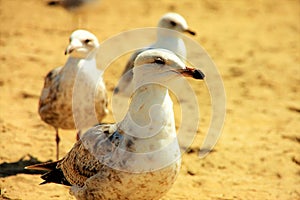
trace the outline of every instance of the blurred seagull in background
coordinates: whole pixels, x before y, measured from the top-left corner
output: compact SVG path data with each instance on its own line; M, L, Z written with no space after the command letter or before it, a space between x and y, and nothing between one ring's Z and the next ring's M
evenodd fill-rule
M114 89L115 94L120 94L126 96L130 96L132 92L132 80L133 74L131 70L133 68L133 64L135 59L139 54L147 49L156 48L161 48L169 50L182 57L186 59L186 48L184 42L181 38L181 33L187 33L191 35L196 35L196 33L190 29L184 17L176 13L167 13L161 17L158 23L157 41L153 44L148 47L139 50L132 54L122 74L123 75L121 84L117 85L119 86ZM167 31L163 29L173 30L171 31Z
M78 199L94 199L103 200L107 199L134 200L151 200L161 198L171 187L175 181L180 169L181 159L181 155L177 139L172 101L170 97L166 86L157 83L166 83L178 80L181 76L191 77L195 79L204 79L204 75L200 70L186 66L173 52L163 49L154 49L150 50L146 50L138 55L134 63L134 74L133 81L137 89L133 95L127 114L124 119L115 124L103 124L92 127L88 130L63 159L55 162L39 164L26 167L26 169L48 170L48 172L41 177L45 181L41 184L52 183L62 184L71 186L70 193Z
M99 0L48 0L47 4L51 6L56 5L60 5L66 9L70 11L78 9L80 9L80 7L82 7L88 4L97 2Z
M102 77L103 72L97 69L95 56L99 45L98 41L95 35L85 30L75 30L70 37L70 42L65 52L65 54L70 56L63 67L59 67L54 69L47 74L45 78L44 87L42 90L39 102L39 114L42 120L55 128L56 134L56 158L59 159L59 141L60 141L58 129L76 129L93 125L101 121L108 112L107 105L107 98L106 89ZM93 123L91 124L82 124L84 123ZM94 117L96 112L96 117Z
M86 14L87 16L88 11L90 11L95 8L99 5L99 0L46 0L47 4L50 6L61 6L72 13L73 15L73 19L75 24L76 23L77 28L81 26L82 26L82 22L85 21L86 23L87 19L83 20L82 19Z

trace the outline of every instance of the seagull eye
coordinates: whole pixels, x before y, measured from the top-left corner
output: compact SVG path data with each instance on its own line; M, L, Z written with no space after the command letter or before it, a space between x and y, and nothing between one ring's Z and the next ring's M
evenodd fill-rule
M86 44L92 41L91 39L88 39L84 40L84 43Z
M165 65L165 61L161 58L156 58L154 62L155 63L161 65Z
M176 26L178 24L176 22L172 21L170 21L170 23L172 26Z

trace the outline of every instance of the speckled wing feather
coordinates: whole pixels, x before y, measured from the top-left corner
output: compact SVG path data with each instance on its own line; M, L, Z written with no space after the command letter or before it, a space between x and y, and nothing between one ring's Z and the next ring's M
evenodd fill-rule
M137 56L141 53L150 48L143 48L134 52L129 59L122 73L122 80L118 85L118 86L115 90L115 92L119 92L122 94L129 96L132 94L133 86L132 80L133 78L133 73L132 69L134 66L134 62Z
M59 83L59 72L61 71L62 67L58 67L50 71L46 76L44 82L44 87L42 91L41 97L40 98L39 107L42 107L52 101L52 100L56 98L53 96L52 95L51 91L53 91L55 87L56 88L57 88Z
M39 103L39 113L41 117L46 123L55 125L55 123L57 120L55 116L59 115L55 113L55 109L52 108L53 104L55 104L57 99L57 95L59 88L60 78L60 74L59 74L62 68L63 67L59 67L52 70L47 74L45 78L44 85L40 98ZM57 127L59 126L54 126Z
M118 146L122 138L118 132L115 124L102 124L104 125L99 125L92 128L87 131L80 141L77 142L72 149L59 164L58 168L61 168L68 181L73 185L82 187L87 179L97 174L105 172L106 167L105 162L101 157L109 156ZM96 159L95 154L97 157Z
M81 140L79 140L65 157L59 161L48 163L34 165L26 167L28 169L43 170L51 170L45 174L40 177L45 180L42 184L49 183L55 183L67 185L75 185L81 187L83 186L87 179L99 173L104 172L103 168L105 167L104 164L99 161L85 145ZM116 136L120 134L115 130L115 125L111 124L105 124L96 126L88 130L87 134L89 134L89 140L94 141L98 141L94 144L97 146L101 143L101 146L99 146L97 153L104 155L114 151L114 150L119 144L122 137Z
M108 102L105 85L102 79L97 83L91 81L89 72L77 72L80 68L80 64L69 60L63 68L57 68L49 72L45 78L44 87L41 94L39 104L39 113L42 120L56 128L69 129L73 129L77 128L74 120L77 119L77 122L82 121L87 123L92 120L86 116L93 117L95 113L99 123L108 112ZM77 117L79 115L74 116L74 109L77 113L85 113L84 117L85 121ZM76 106L74 107L74 87L77 87L76 94ZM87 93L96 88L95 94ZM88 62L87 66L82 66L82 68L90 67ZM75 84L76 80L82 84ZM89 64L93 66L94 62ZM96 122L88 125L94 125ZM88 109L90 113L86 113Z
M127 63L123 72L124 75L127 71L128 71L134 67L134 62L136 58L143 50L139 50L135 52L134 52L129 59Z
M134 62L137 56L144 51L148 49L151 49L149 48L143 48L141 49L140 49L134 52L131 56L127 63L123 72L124 75L127 71L128 71L132 69L134 66Z

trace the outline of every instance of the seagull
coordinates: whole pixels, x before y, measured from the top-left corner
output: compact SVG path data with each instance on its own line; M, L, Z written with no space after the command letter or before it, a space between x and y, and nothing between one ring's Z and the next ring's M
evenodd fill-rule
M88 12L97 7L99 2L99 0L46 0L47 4L50 6L61 6L65 9L73 14L74 14L73 19L73 21L77 23L77 26L81 26L83 21L87 21L80 18L82 18L84 13L88 11Z
M179 145L177 141L173 108L173 104L168 92L167 86L170 81L174 81L182 76L191 77L195 79L204 79L204 74L198 69L187 67L173 52L163 49L147 50L138 55L134 63L134 75L133 80L134 84L137 89L133 95L131 101L128 111L123 120L114 124L103 124L92 127L82 136L81 140L77 141L67 155L59 161L29 166L25 169L48 170L48 172L40 177L45 180L40 184L55 183L71 186L70 193L78 199L93 199L102 200L106 199L133 200L148 200L161 198L171 187L175 181L180 169L180 152Z
M122 83L115 88L114 93L119 94L126 96L130 96L132 91L132 79L133 75L131 69L133 68L133 64L136 57L142 52L147 49L156 48L163 48L172 51L183 58L186 58L186 50L184 42L181 38L180 33L187 33L191 35L196 35L196 33L190 29L184 17L177 13L170 12L162 16L159 21L157 27L159 28L157 34L157 41L153 44L148 47L138 50L134 52L127 63L123 72ZM167 29L172 30L177 32L166 31L162 29Z
M51 6L58 5L60 5L67 10L73 10L78 9L86 4L93 3L97 2L99 0L47 0L47 4Z
M102 72L96 68L96 61L95 57L99 44L95 35L85 30L75 30L70 37L70 42L64 53L70 56L63 67L59 67L52 70L46 75L44 84L39 101L39 106L38 111L42 120L52 126L56 132L56 158L59 159L59 145L60 139L58 129L73 129L84 126L79 126L83 119L77 120L81 122L75 125L74 111L79 112L90 110L94 110L94 104L96 109L97 120L95 120L100 122L108 112L107 106L108 102L105 85L102 78ZM87 121L91 119L84 117ZM89 92L92 94L87 94Z

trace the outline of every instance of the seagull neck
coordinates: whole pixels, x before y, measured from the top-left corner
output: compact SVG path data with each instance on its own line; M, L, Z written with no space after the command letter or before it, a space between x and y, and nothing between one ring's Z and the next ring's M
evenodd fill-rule
M69 57L67 62L77 63L81 62L79 61L83 59L82 58L70 56L71 57Z
M125 117L120 123L120 129L129 135L137 139L141 139L143 141L147 140L149 144L153 143L156 144L158 140L163 139L172 138L176 137L175 123L173 109L173 104L171 99L168 93L168 89L164 86L152 83L142 86L136 90L132 97L128 112Z
M142 126L143 126L150 123L151 108L153 110L155 106L160 106L162 110L167 109L172 108L172 102L169 96L167 88L163 86L156 84L147 84L137 89L137 91L133 94L128 113L130 114L132 119L137 123Z
M180 33L177 31L165 28L159 28L157 32L158 41L160 39L176 39L176 40L180 38Z
M68 81L64 81L64 84L74 84L74 80L78 74L79 71L84 65L86 69L86 66L94 66L96 62L95 58L90 60L83 59L74 57L69 57L65 65L60 72L62 76L62 78L64 78L68 77ZM86 70L91 70L89 69L88 69Z
M89 54L86 56L85 60L91 60L95 59L98 49L99 48L94 48L96 49L91 50Z
M94 56L89 58L90 57L86 58L82 58L72 57L70 56L67 61L67 63L65 67L64 68L69 71L76 71L82 66L83 62L87 62L89 63L96 62L96 60Z
M180 39L177 33L171 34L163 33L159 33L158 35L156 44L161 44L159 45L168 44L173 44L173 45L178 43L178 42L182 40L181 37Z
M186 48L183 40L180 36L180 33L176 31L169 32L171 31L167 30L165 31L158 31L157 37L157 41L150 47L157 48L164 48L174 52L174 53L179 55L185 58L186 56Z
M67 76L71 76L70 74L77 73L78 69L79 71L80 66L79 64L82 59L74 57L72 57L70 56L67 61L62 71L69 74L69 75Z

